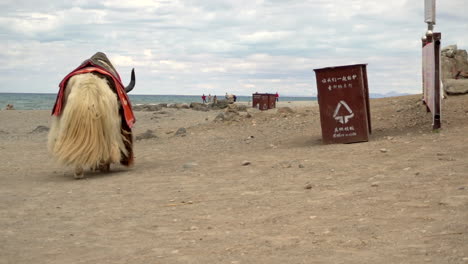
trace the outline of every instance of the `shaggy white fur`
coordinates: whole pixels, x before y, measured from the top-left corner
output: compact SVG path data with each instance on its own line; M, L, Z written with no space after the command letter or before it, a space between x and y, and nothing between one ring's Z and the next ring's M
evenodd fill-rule
M69 80L65 90L65 94L64 107L59 117L53 116L48 142L49 149L54 156L62 163L67 165L74 166L77 170L84 167L93 168L99 168L99 165L119 162L121 159L121 153L127 154L124 144L124 140L121 133L121 119L119 115L119 106L116 94L111 89L106 80L90 73L72 76Z

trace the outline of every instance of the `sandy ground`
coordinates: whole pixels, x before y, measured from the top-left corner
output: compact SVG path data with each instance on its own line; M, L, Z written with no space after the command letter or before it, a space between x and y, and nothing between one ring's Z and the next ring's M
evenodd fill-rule
M116 165L106 174L86 171L86 180L73 180L73 170L55 164L46 150L47 132L34 130L39 126L49 126L49 111L0 111L0 150L5 160L0 165L0 263L133 263L406 263L468 263L468 96L450 97L444 101L442 129L432 133L430 116L420 102L420 95L371 100L373 133L368 143L322 145L318 105L312 102L280 102L279 107L290 106L294 113L283 113L281 109L259 112L249 108L250 118L241 113L239 121L221 122L212 121L221 111L204 112L184 109L166 109L156 112L136 112L137 120L133 135L138 136L150 130L156 137L135 142L136 165L129 169ZM186 135L174 135L180 127L186 128Z

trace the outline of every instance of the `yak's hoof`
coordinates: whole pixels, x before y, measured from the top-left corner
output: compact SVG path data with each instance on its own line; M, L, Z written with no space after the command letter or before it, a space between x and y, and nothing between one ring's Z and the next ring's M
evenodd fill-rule
M83 168L79 167L78 167L76 168L75 169L74 178L77 179L83 179L84 177L84 172Z
M110 164L108 163L104 163L100 164L98 168L100 170L98 171L105 172L109 172L110 170Z

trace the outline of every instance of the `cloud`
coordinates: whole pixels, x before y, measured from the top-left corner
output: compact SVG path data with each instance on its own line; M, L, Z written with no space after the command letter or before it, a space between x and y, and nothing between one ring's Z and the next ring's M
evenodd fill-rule
M33 3L29 0L5 1L0 2L0 92L12 91L33 92L56 92L56 86L63 76L97 51L105 52L124 78L129 78L130 69L135 67L137 78L136 93L183 94L200 94L205 90L223 95L226 91L247 95L256 91L278 91L283 94L306 95L316 94L314 68L368 62L368 73L371 92L380 93L392 91L419 93L421 84L420 39L426 28L423 19L423 1L319 0L164 0L100 1L80 0L76 1L38 0ZM436 29L442 31L442 45L458 43L459 48L468 49L467 21L464 12L468 7L465 0L438 1Z

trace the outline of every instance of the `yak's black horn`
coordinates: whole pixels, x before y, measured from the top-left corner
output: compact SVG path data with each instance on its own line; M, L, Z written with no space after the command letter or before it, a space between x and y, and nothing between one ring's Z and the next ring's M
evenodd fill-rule
M125 92L128 93L133 90L133 89L135 85L135 74L134 69L132 69L131 76L131 80L127 87L125 87Z

